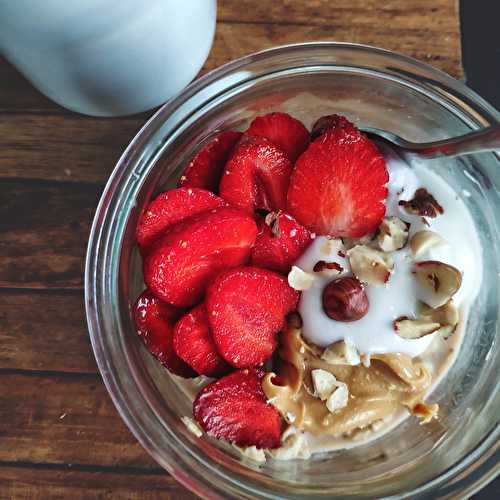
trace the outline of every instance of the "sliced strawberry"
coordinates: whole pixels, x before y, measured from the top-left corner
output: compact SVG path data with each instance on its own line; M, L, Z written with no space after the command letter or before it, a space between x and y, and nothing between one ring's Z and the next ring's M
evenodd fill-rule
M280 112L275 112L256 117L245 134L267 138L285 153L293 164L300 154L308 147L310 140L310 136L308 131L302 123L288 114Z
M187 313L179 319L174 328L173 341L174 348L177 355L193 368L199 375L214 376L219 376L230 371L229 365L222 359L218 353L209 328L207 315L204 303L200 304Z
M234 372L204 387L197 396L193 404L193 414L195 419L208 434L219 439L223 439L242 447L254 446L267 449L280 447L281 441L281 418L275 407L268 403L261 385L265 372L255 369L247 369Z
M178 307L189 307L199 302L202 298L207 284L221 271L247 262L256 237L257 229L252 217L236 209L228 207L221 207L192 217L175 225L169 230L153 245L143 261L144 280L149 289L159 298Z
M384 216L388 177L385 161L375 144L350 123L344 126L335 128L326 132L313 142L298 160L291 178L288 193L288 212L309 230L318 234L339 237L360 237L376 230Z
M234 147L241 137L243 133L232 131L226 131L218 134L204 146L200 150L189 163L179 181L179 186L201 188L217 192L223 168L231 153Z
M331 115L326 115L319 118L314 124L312 128L311 135L311 139L313 141L323 134L327 131L335 128L352 129L353 125L342 115L333 114Z
M167 191L160 194L151 202L141 216L136 231L136 239L141 248L149 247L155 239L163 233L168 228L180 221L197 214L222 206L226 204L222 199L210 192L202 189L192 188L179 188Z
M263 220L259 221L257 239L253 248L251 261L252 265L276 271L282 273L288 273L292 265L301 255L312 241L310 232L289 215L285 213L271 213Z
M154 356L169 370L173 373L182 377L188 378L197 376L190 366L177 356L173 347L173 326L176 320L183 314L183 310L174 307L161 301L157 298L149 291L145 290L138 298L134 306L134 317L138 334L142 339L150 353Z
M289 286L286 278L274 272L254 267L241 267L221 273L208 288L206 302L208 317L213 337L219 353L231 364L238 368L252 367L263 363L271 356L276 346L277 334L285 324L285 316L296 308L299 294Z
M284 208L286 204L286 194L292 169L292 165L284 153L265 138L249 136L243 138L235 148L232 156L226 164L220 185L220 196L233 205L250 213L257 209L262 209L270 211L276 211Z

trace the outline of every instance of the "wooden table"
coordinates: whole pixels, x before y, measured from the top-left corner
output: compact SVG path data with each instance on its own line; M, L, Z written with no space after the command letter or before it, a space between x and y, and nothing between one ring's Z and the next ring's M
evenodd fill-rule
M5 61L0 61L0 463L0 498L131 498L193 498L190 494L150 458L123 424L108 396L97 371L88 338L83 305L82 281L85 250L92 217L104 184L121 152L150 114L116 119L102 119L76 115L54 104L38 92ZM359 42L392 49L428 62L455 76L462 76L457 0L320 0L282 1L220 0L217 31L213 48L203 72L242 55L271 46L303 41L328 40Z

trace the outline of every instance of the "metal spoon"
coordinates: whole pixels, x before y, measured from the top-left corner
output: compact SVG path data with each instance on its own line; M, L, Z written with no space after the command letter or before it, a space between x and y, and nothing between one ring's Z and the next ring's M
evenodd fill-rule
M453 138L433 142L423 143L414 143L406 140L388 131L368 127L362 129L368 137L390 147L402 156L408 154L417 155L425 158L450 157L490 151L495 151L500 154L500 124L496 124L491 126Z

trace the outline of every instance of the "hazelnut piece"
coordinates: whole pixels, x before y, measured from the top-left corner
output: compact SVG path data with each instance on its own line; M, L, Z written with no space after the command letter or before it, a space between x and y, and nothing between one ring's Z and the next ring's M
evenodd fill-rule
M410 340L418 339L438 331L441 325L440 324L429 319L410 319L406 317L400 317L393 322L394 329L400 337Z
M330 282L323 290L322 298L323 308L328 317L337 321L349 322L358 320L365 316L369 307L369 302L363 286L360 281L352 277L343 277Z
M379 228L377 239L378 244L381 250L385 252L390 252L402 249L407 243L410 224L403 221L397 217L386 217L383 221Z
M452 266L439 261L434 261L431 260L415 263L415 274L420 287L421 300L432 308L437 308L447 303L458 290L461 286L462 276L459 270Z
M357 245L349 250L347 253L353 274L361 281L367 284L374 285L383 285L389 280L393 266L393 262L390 254L362 245Z
M327 400L332 393L338 386L338 384L335 376L329 372L325 370L321 369L315 369L311 371L311 376L315 393L316 396L322 400Z
M315 277L313 274L308 273L304 271L300 268L296 266L292 266L292 268L288 275L288 282L291 287L297 291L301 291L309 289L313 284Z
M333 276L341 274L345 270L339 263L335 262L328 262L321 260L315 264L313 268L313 272L317 273L321 273L327 276Z
M428 230L422 230L414 234L411 239L409 244L411 252L414 258L418 258L423 255L432 248L445 243L444 239L438 234L432 231Z
M404 207L408 213L421 216L434 218L444 213L442 206L437 201L432 194L428 192L425 188L418 188L414 194L413 199L407 201L403 200L399 201L399 205Z
M361 364L361 358L356 346L349 338L345 338L343 341L339 341L327 347L321 355L321 359L326 361L327 363L332 364L350 365L352 366Z
M349 394L348 387L345 383L340 383L336 389L331 394L326 401L326 406L329 412L333 413L347 406L349 398Z
M452 335L455 331L459 322L459 311L451 299L447 303L435 309L431 308L425 304L423 302L420 307L420 318L436 322L441 325L439 332L442 337L446 339Z

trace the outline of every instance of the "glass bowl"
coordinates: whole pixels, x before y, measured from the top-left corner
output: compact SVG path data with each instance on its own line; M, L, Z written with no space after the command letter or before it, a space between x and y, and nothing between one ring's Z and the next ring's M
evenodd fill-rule
M356 448L315 456L310 461L269 462L263 465L241 456L231 447L207 437L197 438L187 430L179 417L191 414L191 403L175 379L146 352L136 334L129 307L143 288L141 262L134 241L134 231L140 212L154 194L174 185L183 167L203 142L222 129L244 129L254 116L273 110L287 111L310 125L317 117L334 112L344 114L361 125L386 129L413 141L429 141L456 135L499 121L499 113L460 82L427 65L395 53L366 46L326 42L283 46L233 61L199 79L163 107L142 128L121 157L105 189L96 214L89 243L85 279L87 316L93 348L102 377L123 420L154 459L189 489L206 498L374 498L467 497L489 481L499 472L500 401L497 378L500 365L500 351L498 346L500 253L499 242L500 160L493 152L455 160L438 160L429 164L463 196L473 215L483 246L483 260L486 270L480 294L474 304L458 359L430 399L441 406L440 419L421 427L412 417L382 439Z

